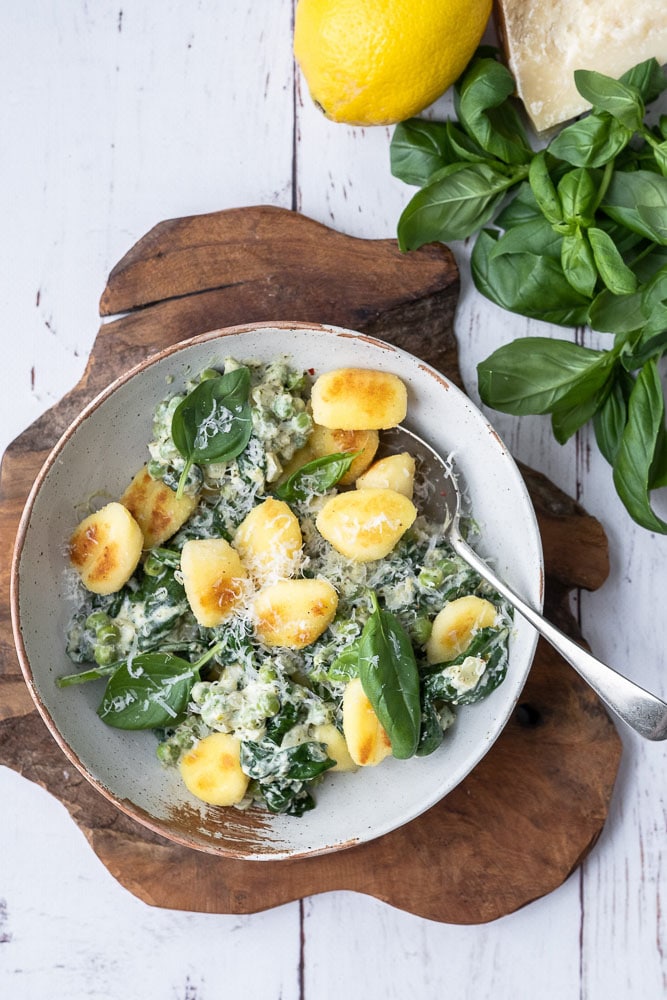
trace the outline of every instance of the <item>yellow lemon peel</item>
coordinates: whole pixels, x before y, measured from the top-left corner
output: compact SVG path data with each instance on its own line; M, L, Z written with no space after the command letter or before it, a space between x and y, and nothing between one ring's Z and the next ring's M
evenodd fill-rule
M441 96L463 71L479 43L491 13L492 0L367 0L362 4L357 0L299 0L295 15L294 52L313 99L331 120L356 125L385 125L397 123L419 113Z

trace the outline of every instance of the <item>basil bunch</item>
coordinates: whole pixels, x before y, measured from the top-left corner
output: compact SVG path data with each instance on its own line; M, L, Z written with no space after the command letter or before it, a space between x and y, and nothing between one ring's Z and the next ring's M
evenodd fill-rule
M600 451L612 466L615 488L634 521L651 530L667 534L667 524L652 511L650 491L667 483L667 452L664 399L656 364L667 349L667 114L649 126L645 106L667 89L667 79L655 59L642 62L616 80L593 71L576 71L576 88L593 107L589 113L561 130L542 151L533 151L512 101L513 79L491 49L481 49L455 87L456 121L434 122L411 119L397 126L390 146L393 175L420 188L405 209L398 223L399 246L405 251L434 240L449 241L477 234L471 258L474 285L496 305L529 317L564 326L585 326L614 336L610 349L593 351L571 341L538 337L522 338L500 348L478 366L479 392L484 403L504 412L550 414L555 438L562 444L591 419Z
M227 461L239 455L247 445L252 431L251 409L249 404L250 372L247 367L240 367L225 374L203 380L180 402L172 417L171 433L175 446L186 461L177 489L177 497L181 497L191 466L195 463L207 463Z

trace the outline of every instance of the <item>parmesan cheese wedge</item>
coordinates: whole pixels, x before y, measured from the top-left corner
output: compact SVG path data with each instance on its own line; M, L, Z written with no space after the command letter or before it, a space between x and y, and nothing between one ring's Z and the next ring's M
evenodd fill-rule
M589 106L576 89L573 74L576 69L589 69L616 78L638 63L654 57L663 65L667 60L667 5L664 0L634 0L629 6L607 0L550 0L546 3L535 0L498 0L496 7L498 26L508 65L516 81L517 91L537 132L552 128L587 110Z

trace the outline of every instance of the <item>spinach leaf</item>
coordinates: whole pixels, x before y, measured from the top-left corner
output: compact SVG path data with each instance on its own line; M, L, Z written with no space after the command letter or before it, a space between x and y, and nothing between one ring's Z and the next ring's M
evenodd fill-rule
M277 746L279 746L285 734L297 724L301 718L303 713L303 708L292 702L284 702L277 714L267 720L265 740Z
M453 165L439 172L428 184L415 194L402 213L398 223L397 235L401 250L415 249L429 242L463 239L472 234L489 220L497 209L507 190L526 175L528 168L518 168L519 172L508 172L499 165L495 166L490 163L466 163Z
M358 451L334 453L312 460L297 470L283 483L276 488L274 492L279 499L290 502L306 501L312 494L323 494L340 480L350 468L354 459L361 453Z
M406 759L414 755L418 745L421 717L419 676L413 648L409 636L395 616L389 612L380 609L375 594L372 598L374 609L365 626L359 641L358 654L358 670L363 689L389 738L394 758Z
M575 85L579 93L597 109L605 110L627 128L636 131L642 127L645 110L643 101L637 88L624 82L592 70L576 70L574 74Z
M391 171L394 176L408 184L422 186L426 184L435 172L453 160L446 124L411 118L397 125L390 144L390 157Z
M477 366L479 392L483 402L501 411L517 415L532 413L549 413L561 407L582 403L604 386L607 381L614 358L611 352L593 350L567 341L536 337L527 337L500 347Z
M667 533L667 523L656 515L650 505L649 492L651 481L651 472L664 424L665 407L660 379L655 361L651 360L646 363L639 373L627 403L627 421L620 440L613 467L613 476L616 489L626 508L636 522L650 530L663 534Z
M471 258L472 276L477 289L498 305L508 310L554 323L569 326L586 324L590 299L575 290L566 279L559 261L552 258L530 253L504 254L494 258L490 255L498 238L485 229L477 237Z
M306 781L311 780L336 764L328 757L322 744L315 742L307 742L285 748L279 748L272 742L264 742L244 741L241 746L240 758L242 770L252 778L260 781L263 789L272 779L280 779L292 781Z
M295 817L300 817L306 812L315 807L315 802L312 796L304 786L302 782L284 782L274 781L272 782L260 782L259 787L268 809L273 813L289 815Z
M479 631L474 637L466 650L450 662L432 666L424 679L424 688L425 696L435 700L440 700L456 705L466 705L475 703L487 696L504 680L507 670L509 629L486 628ZM469 686L467 678L461 668L469 658L484 660L483 669L476 682Z
M442 744L444 736L442 725L434 701L430 698L424 697L422 701L421 725L418 745L416 751L416 756L426 756L431 754Z
M184 716L192 688L202 666L215 656L222 645L217 643L193 664L172 654L156 652L140 654L121 664L110 677L97 713L105 723L115 728L134 730L165 728L172 726Z
M359 650L360 638L350 643L332 662L327 672L329 679L338 682L346 682L353 678L358 676Z
M252 431L252 420L249 402L250 374L248 367L241 367L218 377L206 379L198 384L180 403L173 414L171 432L174 443L179 452L187 461L178 485L177 496L181 496L192 463L225 462L239 455L247 445Z

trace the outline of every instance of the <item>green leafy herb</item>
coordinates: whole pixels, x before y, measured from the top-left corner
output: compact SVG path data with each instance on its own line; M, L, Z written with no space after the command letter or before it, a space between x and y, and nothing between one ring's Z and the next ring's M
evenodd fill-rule
M575 72L576 88L592 106L590 112L562 129L542 150L532 150L514 105L512 78L491 50L483 49L472 61L455 86L456 121L421 123L412 118L407 128L397 128L396 175L420 185L397 222L399 244L404 251L435 240L447 241L475 237L471 258L472 277L478 290L503 309L566 327L586 327L615 335L609 349L594 351L567 340L527 337L501 347L477 366L481 401L504 412L550 414L554 436L562 444L591 420L600 451L612 466L615 488L633 519L651 530L667 533L667 524L651 510L650 491L667 483L667 434L664 402L656 366L667 351L667 115L651 125L645 106L667 90L667 77L655 59L645 60L616 79L586 69Z
M201 667L217 654L221 643L212 648L194 664L172 654L157 652L141 654L119 665L111 675L97 713L104 722L115 728L130 730L139 730L169 727L181 720L185 713L193 685L198 678Z
M431 699L444 701L456 705L466 705L475 703L486 697L503 681L507 671L509 634L507 629L486 628L479 631L474 637L466 650L450 662L430 667L424 681L425 695ZM461 670L467 660L483 660L483 669L474 684L461 683L465 676L465 670Z
M365 626L358 644L358 672L364 691L389 738L394 756L403 759L413 756L418 746L421 721L420 690L419 676L414 652L410 638L394 615L380 608L374 593L372 597L374 609Z
M172 418L171 433L175 446L186 461L178 486L177 496L181 496L192 464L228 461L241 453L248 443L252 430L251 410L248 400L250 384L249 368L241 367L228 373L201 381L181 402L176 409Z
M290 502L304 501L314 494L322 494L332 487L345 475L360 451L334 453L312 460L297 470L284 482L275 489L275 495L280 499Z

